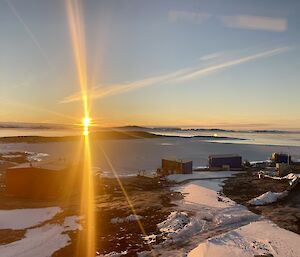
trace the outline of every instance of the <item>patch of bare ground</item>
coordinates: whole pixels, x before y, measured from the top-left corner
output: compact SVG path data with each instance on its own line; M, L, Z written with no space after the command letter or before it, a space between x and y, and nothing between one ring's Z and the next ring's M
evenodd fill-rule
M19 240L23 238L25 234L25 230L19 230L3 229L4 230L0 230L0 245L12 243L13 242Z

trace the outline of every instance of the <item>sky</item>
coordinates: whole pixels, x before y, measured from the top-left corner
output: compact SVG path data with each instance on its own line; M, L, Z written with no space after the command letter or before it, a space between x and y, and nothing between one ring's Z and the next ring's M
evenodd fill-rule
M151 1L143 0L82 0L81 5L82 18L80 21L83 28L82 39L86 59L87 81L87 89L89 101L89 113L94 123L100 126L117 126L130 125L153 126L207 127L258 129L300 129L299 72L300 62L300 1L255 0L251 1L235 0L188 0L184 1L178 0ZM74 48L67 7L69 0L0 0L0 122L23 122L77 124L84 115Z

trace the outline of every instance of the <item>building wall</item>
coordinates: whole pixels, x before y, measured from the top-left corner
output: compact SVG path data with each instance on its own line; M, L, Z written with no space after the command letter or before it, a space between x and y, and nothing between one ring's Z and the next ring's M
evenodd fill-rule
M188 162L181 162L179 161L162 159L162 170L167 174L171 173L178 174L191 174L192 172L192 161Z
M272 160L276 163L291 163L291 156L287 155L288 154L277 153L273 153L272 156Z
M192 161L190 162L182 163L182 173L185 174L192 174Z
M240 169L242 166L242 157L238 156L233 156L231 157L209 157L209 167L212 168L221 168L226 165L233 169Z
M21 169L10 170L6 172L6 191L7 195L23 198L34 198L39 199L54 198L58 196L63 193L64 187L64 182L59 171L49 171L36 168L24 168L26 169L19 168Z

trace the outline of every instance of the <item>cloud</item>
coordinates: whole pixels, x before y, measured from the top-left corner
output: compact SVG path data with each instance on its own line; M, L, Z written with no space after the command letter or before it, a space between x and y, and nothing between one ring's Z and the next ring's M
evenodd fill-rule
M189 69L183 69L177 71L158 76L155 76L136 81L110 85L108 86L99 86L92 89L88 93L90 99L101 98L108 96L122 93L136 89L147 87L152 85L165 83L165 82L173 80L182 76L187 73L188 73ZM62 103L67 103L77 101L82 99L81 95L83 94L80 92L78 92L74 94L64 98L61 102Z
M215 59L219 58L224 54L221 52L215 52L217 53L208 54L201 57L200 58L201 61L215 60Z
M170 22L176 22L183 21L193 23L200 24L207 20L207 19L211 17L211 15L207 13L191 12L186 11L171 10L168 14L168 18Z
M269 57L283 53L291 49L288 47L280 47L250 55L245 56L237 58L233 58L230 60L224 61L208 66L195 67L191 67L162 75L158 76L155 76L131 82L124 83L105 86L99 86L92 89L88 94L90 99L97 99L130 91L142 88L161 84L170 83L170 82L174 83L191 80L209 75L231 67L255 60ZM64 98L60 103L68 103L77 101L81 101L81 91L71 95Z
M277 48L270 50L258 53L258 54L249 55L244 57L239 58L217 64L188 73L179 78L181 80L188 80L205 76L211 73L219 71L224 69L227 68L251 61L258 59L269 57L288 51L290 49L287 47L283 47L281 48Z
M197 12L174 10L168 11L168 18L170 22L180 22L180 21L198 24L200 24L213 17L219 20L223 26L231 28L235 28L248 29L269 31L278 32L285 32L288 28L288 20L285 18L278 18L263 16L244 15L242 14L231 16L216 16L209 13L203 12Z
M276 18L261 16L239 15L235 15L237 16L221 16L220 19L222 23L225 27L236 28L250 29L257 30L261 30L277 32L282 32L286 31L288 27L288 23L287 19L283 18Z

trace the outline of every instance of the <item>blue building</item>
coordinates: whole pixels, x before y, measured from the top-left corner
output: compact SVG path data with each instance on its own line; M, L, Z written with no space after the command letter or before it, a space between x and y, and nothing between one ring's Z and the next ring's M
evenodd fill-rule
M242 169L242 157L238 155L227 154L225 155L210 155L209 158L209 168L212 169L233 169L237 170Z
M287 154L283 153L273 153L272 156L271 160L275 162L276 163L282 163L291 164L291 156Z

